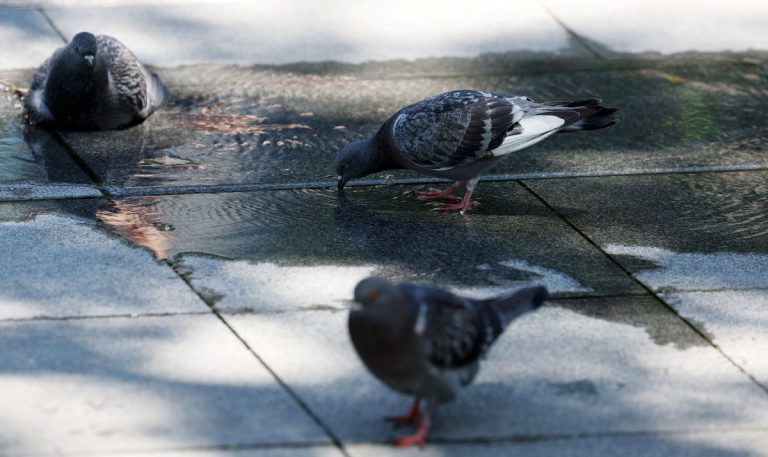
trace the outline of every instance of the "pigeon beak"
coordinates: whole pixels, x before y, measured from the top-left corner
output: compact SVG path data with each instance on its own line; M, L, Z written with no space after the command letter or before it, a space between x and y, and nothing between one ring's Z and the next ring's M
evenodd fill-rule
M350 311L353 312L358 312L362 311L363 308L361 304L356 302L353 302L350 307Z
M94 56L93 54L87 54L82 57L87 61L88 65L92 67L93 66Z
M338 192L343 192L343 189L346 183L346 181L342 175L338 175L337 178L337 188Z

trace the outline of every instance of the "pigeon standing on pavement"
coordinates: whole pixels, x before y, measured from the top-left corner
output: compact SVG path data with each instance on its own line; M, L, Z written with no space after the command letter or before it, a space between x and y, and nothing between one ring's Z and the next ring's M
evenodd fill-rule
M35 74L25 102L31 122L78 130L106 130L122 128L141 123L168 98L168 91L156 74L150 72L140 63L132 52L116 39L105 35L96 36L87 32L81 32L44 62Z
M616 109L603 107L596 98L575 101L538 103L527 97L470 90L457 90L438 95L403 108L388 119L372 138L350 144L340 150L336 158L336 169L338 176L338 188L341 192L347 181L381 171L403 168L457 181L444 191L418 193L421 198L436 200L454 200L454 204L446 204L436 210L443 211L458 211L462 213L475 204L471 197L481 174L503 157L539 142L555 133L598 129L614 125L617 119ZM461 188L466 189L461 200L455 194Z
M395 443L401 447L424 445L432 414L438 404L452 401L461 388L470 384L479 370L479 362L511 321L541 306L549 296L545 287L531 287L497 298L485 300L474 300L461 297L436 287L408 284L397 285L379 277L372 277L359 282L354 291L354 304L349 314L348 325L352 342L358 354L371 373L392 389L416 397L408 415L386 418L396 425L419 423L415 434L398 438ZM426 411L421 411L420 400L426 401Z

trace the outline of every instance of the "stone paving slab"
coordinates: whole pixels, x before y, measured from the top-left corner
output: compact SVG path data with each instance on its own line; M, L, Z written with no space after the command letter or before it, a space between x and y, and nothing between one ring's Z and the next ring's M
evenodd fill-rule
M522 441L587 433L643 433L682 430L763 430L768 424L767 395L660 303L647 299L615 298L593 302L589 300L557 302L514 324L496 344L473 386L454 404L444 407L435 422L432 437L436 440L474 440L503 439ZM346 443L387 442L394 434L381 417L408 409L409 399L391 392L368 374L354 353L347 336L346 312L303 311L277 314L229 315L224 317L272 369L301 396ZM664 343L651 338L645 328L612 319L616 312L621 316L655 321L654 329L666 332Z
M119 189L156 189L171 186L202 186L247 184L328 183L333 174L335 153L346 144L373 135L385 119L401 107L445 90L470 87L526 94L541 100L599 97L622 112L621 124L606 130L558 135L500 162L488 174L534 177L592 174L616 174L666 170L749 169L768 167L762 146L768 138L768 116L763 108L768 102L768 59L747 63L725 63L664 70L654 69L517 74L509 68L498 74L472 74L450 77L383 78L398 65L382 64L373 77L309 66L244 68L228 66L194 66L159 71L173 92L172 103L139 127L116 132L62 134L66 142L108 186ZM413 178L423 176L410 172L387 172L371 178Z
M356 281L373 272L396 279L429 281L483 296L534 283L545 283L553 292L566 295L592 295L643 292L634 281L515 182L483 184L478 194L481 205L467 217L429 212L432 206L415 198L412 187L355 188L345 192L346 200L339 201L334 189L314 189L126 198L118 200L115 207L104 207L97 216L107 228L154 251L157 257L172 259L198 289L214 295L221 309L281 310L320 304L337 308ZM317 284L326 292L315 298L308 289L302 296L288 292L290 285L308 281ZM147 228L158 237L148 243L143 228ZM126 230L125 219L132 221L132 230Z
M12 91L12 86L19 85L24 86L30 72L0 72L0 201L53 198L96 197L102 196L85 174L70 158L61 142L48 132L37 128L24 126L22 102Z
M43 15L35 9L4 8L0 7L0 40L3 44L0 54L0 70L35 67L41 64L47 57L51 55L52 51L63 44L62 40L47 22Z
M765 294L768 284L768 257L765 233L766 172L744 172L683 175L670 175L535 181L530 182L531 187L577 227L634 274L639 281L656 291L689 322L712 339L725 354L765 386L768 379L764 359L768 344L761 339L768 311Z
M536 52L556 52L569 47L567 32L535 1L528 0L511 3L501 0L486 3L483 8L446 8L437 0L415 3L404 0L386 2L346 0L332 3L304 1L284 2L276 0L219 4L200 4L187 8L172 5L102 8L45 8L46 12L68 38L82 30L113 35L122 41L149 63L166 66L196 63L283 63L332 60L350 62L449 56L474 56L481 53L517 51ZM515 17L514 26L510 26L509 17ZM496 14L487 14L492 9Z
M543 4L567 27L585 38L587 44L604 58L613 58L618 53L673 53L693 50L700 51L744 51L752 49L768 50L768 38L764 32L764 24L768 22L768 8L764 3L744 0L730 2L706 1L697 3L695 7L683 2L667 2L660 0L647 1L611 2L592 0L581 1L577 5L567 0L542 0Z
M575 456L594 455L598 456L619 455L627 457L715 457L756 456L763 455L768 445L768 439L763 431L750 432L706 433L640 436L596 437L574 439L548 440L517 443L449 444L431 444L423 449L411 449L400 452L396 455L429 457L446 455L455 456L479 457L492 456L548 457L554 455L566 457ZM393 455L391 446L365 444L346 447L352 457L358 456L373 457Z
M142 454L140 453L134 454L139 456L156 457L186 457L191 455L203 457L302 457L342 457L345 455L338 448L327 445L325 446L313 445L311 446L279 447L269 447L245 449L201 449L199 448L175 451L159 452L153 451Z
M711 337L713 342L739 365L752 375L768 389L768 361L765 356L768 352L768 337L765 331L768 326L768 290L739 291L684 292L664 294L664 299L669 303L684 317L690 320L702 331Z
M213 315L197 316L114 318L56 321L0 322L0 387L4 393L0 401L0 453L13 455L50 453L80 455L113 451L132 452L196 447L292 443L329 443L328 438L241 343Z
M567 179L530 181L529 185L580 230L635 274L638 279L653 289L660 291L742 289L768 288L768 246L765 235L766 172L699 174Z
M152 313L205 313L211 311L168 266L157 262L147 250L139 249L120 239L97 229L92 218L97 211L100 201L90 200L30 203L0 203L0 250L3 254L3 261L0 265L0 319L21 319L51 317L147 314ZM152 238L152 229L145 228L140 236ZM130 220L122 222L130 225Z

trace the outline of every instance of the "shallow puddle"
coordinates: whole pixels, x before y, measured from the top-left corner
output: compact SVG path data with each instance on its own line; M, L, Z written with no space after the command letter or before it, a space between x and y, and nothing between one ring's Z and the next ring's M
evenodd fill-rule
M597 97L620 110L623 119L617 126L605 130L556 136L499 163L490 174L602 173L699 167L768 167L763 147L767 139L765 106L768 102L768 70L761 60L744 63L737 60L678 68L640 69L565 72L555 67L551 72L517 74L510 69L494 73L472 72L467 66L462 73L439 77L417 73L409 77L395 71L403 66L398 62L381 62L374 65L306 65L241 67L222 65L200 65L159 70L174 94L169 104L140 126L122 131L95 133L62 132L63 139L106 184L120 188L323 182L334 172L334 156L343 145L375 134L382 122L403 106L444 91L463 87L524 94L542 100ZM394 177L417 176L410 172L394 172ZM478 65L491 57L477 57Z
M190 253L200 253L224 258L289 266L315 266L322 265L371 266L375 272L395 279L427 281L461 289L468 293L487 295L530 283L545 283L555 292L568 295L639 291L624 274L515 183L482 185L479 208L467 217L429 212L434 207L415 198L410 189L398 186L350 190L340 199L332 189L314 189L126 198L100 208L95 215L106 228L153 251L158 258L179 259Z

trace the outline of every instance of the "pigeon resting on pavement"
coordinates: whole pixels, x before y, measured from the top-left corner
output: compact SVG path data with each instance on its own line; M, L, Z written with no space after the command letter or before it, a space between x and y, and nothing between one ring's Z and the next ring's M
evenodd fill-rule
M438 211L458 211L462 213L475 203L470 198L479 180L479 176L504 156L532 145L555 133L599 129L613 125L617 119L616 109L601 107L600 100L588 99L575 101L538 103L527 97L470 90L459 90L441 94L405 107L389 118L371 139L348 144L336 156L336 169L338 176L338 188L341 192L347 181L381 171L405 168L457 182L444 191L418 193L423 198L438 200L452 200L458 202L440 207ZM463 199L459 200L455 192L461 188L465 189Z
M105 130L122 128L141 123L168 98L167 89L155 74L148 71L137 59L132 52L116 39L105 35L96 36L87 32L81 32L44 62L35 74L26 99L26 104L31 122L78 130Z
M386 418L398 426L418 422L417 433L396 439L397 446L424 445L432 414L438 404L452 401L461 388L470 384L479 370L479 361L512 320L539 307L549 297L545 287L530 287L502 297L485 300L474 300L460 297L442 289L421 285L405 284L397 285L379 277L372 277L359 282L354 291L354 304L349 316L348 325L352 342L358 354L371 373L394 390L414 396L415 400L409 414L403 416ZM425 400L427 407L425 412L419 409L420 400Z

